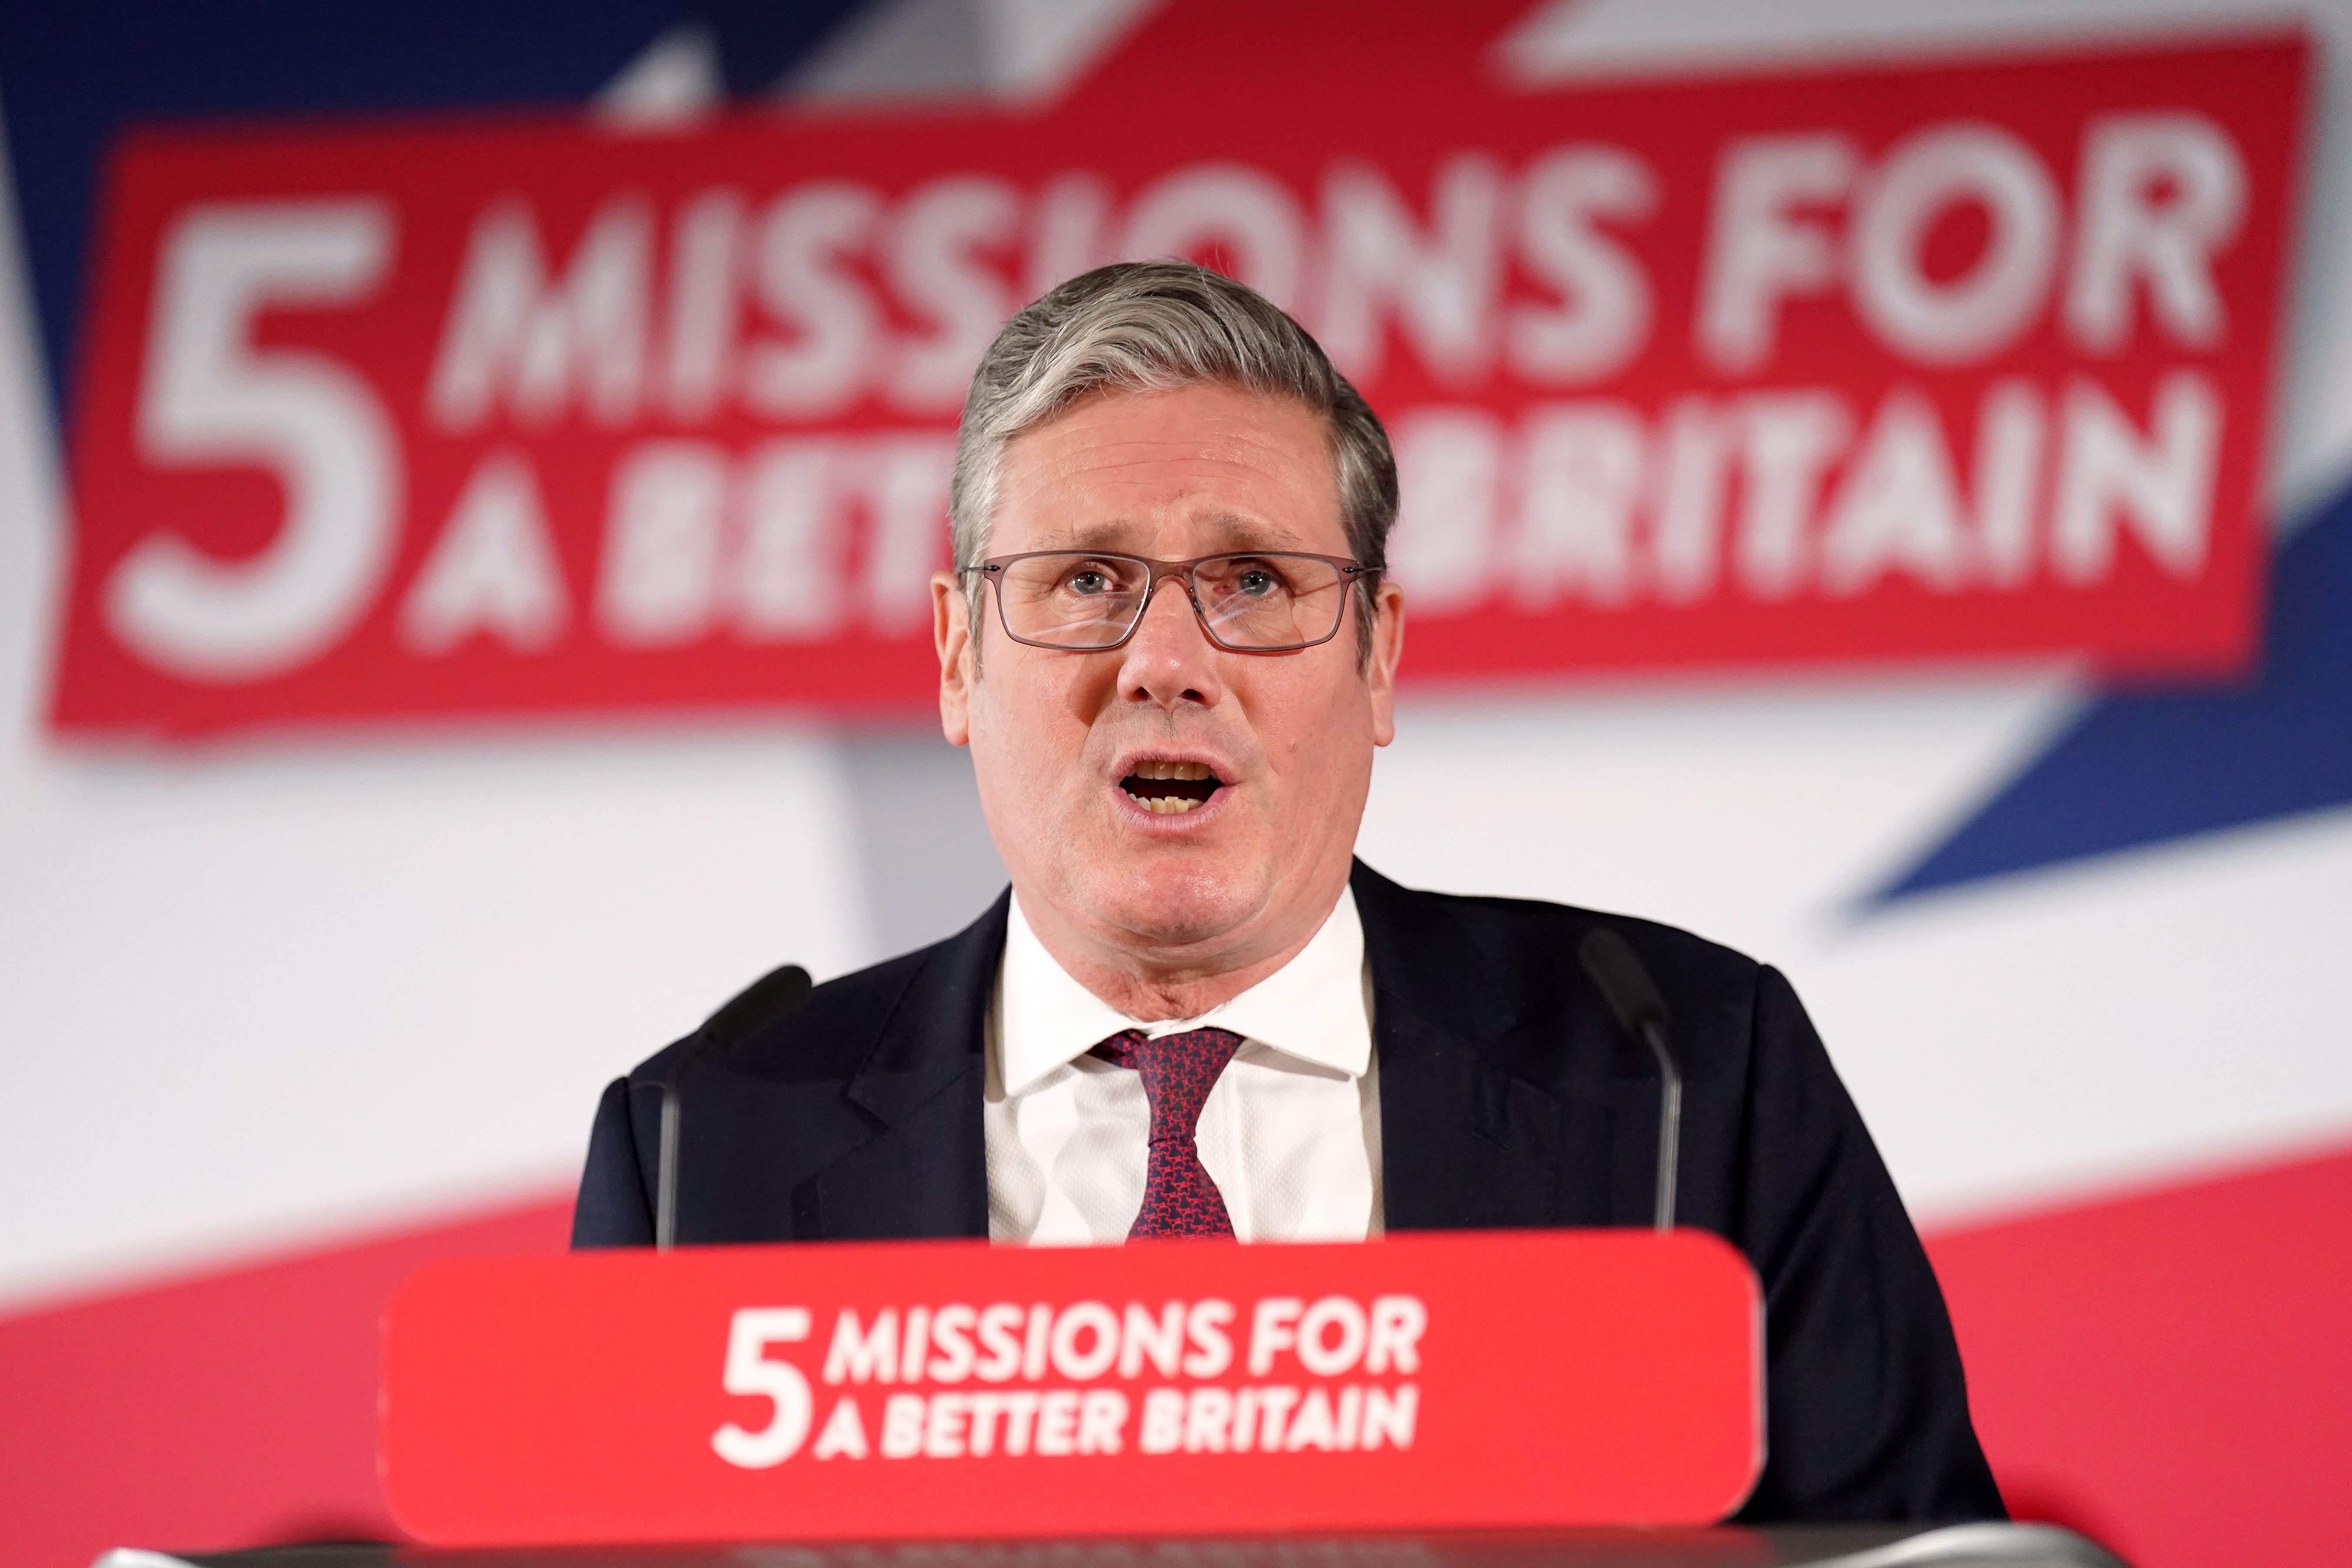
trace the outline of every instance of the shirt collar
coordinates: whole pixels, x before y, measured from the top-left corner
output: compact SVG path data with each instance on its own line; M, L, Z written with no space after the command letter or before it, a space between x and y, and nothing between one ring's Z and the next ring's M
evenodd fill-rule
M1126 1016L1078 984L1045 949L1027 922L1017 894L1012 900L999 983L997 1031L1000 1080L1007 1095L1022 1094L1050 1072L1125 1029L1139 1029L1153 1037L1193 1027L1223 1027L1286 1055L1357 1079L1369 1066L1372 1044L1363 974L1363 933L1351 889L1343 889L1338 902L1310 942L1278 971L1198 1018L1143 1024Z

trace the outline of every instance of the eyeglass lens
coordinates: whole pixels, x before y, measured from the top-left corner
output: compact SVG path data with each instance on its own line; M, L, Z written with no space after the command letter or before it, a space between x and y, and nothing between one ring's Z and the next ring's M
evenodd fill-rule
M1339 569L1316 558L1276 554L1236 554L1201 561L1191 573L1200 613L1214 640L1236 649L1276 649L1318 642L1333 635L1344 608L1343 576ZM1150 584L1150 566L1139 559L1079 552L1030 555L1010 563L999 575L999 597L1009 631L1024 640L1071 649L1102 648L1119 643L1137 620Z

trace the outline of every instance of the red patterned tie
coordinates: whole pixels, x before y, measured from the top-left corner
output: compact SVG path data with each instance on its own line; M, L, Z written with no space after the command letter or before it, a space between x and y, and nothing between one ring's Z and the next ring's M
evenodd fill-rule
M1198 1116L1215 1082L1244 1038L1227 1030L1203 1028L1148 1039L1141 1030L1126 1030L1092 1047L1095 1056L1139 1072L1150 1112L1147 1174L1140 1210L1129 1233L1129 1240L1171 1237L1233 1237L1234 1233L1223 1196L1199 1159L1196 1138Z

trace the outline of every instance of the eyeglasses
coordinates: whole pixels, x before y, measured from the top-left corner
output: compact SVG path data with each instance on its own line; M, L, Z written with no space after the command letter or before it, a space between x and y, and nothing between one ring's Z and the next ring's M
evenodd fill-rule
M1119 647L1135 633L1160 582L1181 581L1209 641L1228 652L1290 652L1324 643L1336 635L1344 614L1347 586L1370 570L1345 558L1287 552L1235 552L1178 562L1090 552L1040 552L992 558L972 568L994 582L1001 620L1009 637L1029 646L1075 651L1103 651Z

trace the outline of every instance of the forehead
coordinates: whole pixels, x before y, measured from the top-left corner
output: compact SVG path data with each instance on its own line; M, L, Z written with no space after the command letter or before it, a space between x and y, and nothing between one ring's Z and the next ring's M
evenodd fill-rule
M1067 545L1127 548L1172 558L1233 547L1290 548L1321 553L1347 553L1332 459L1322 420L1297 403L1218 384L1155 392L1115 392L1090 397L1011 442L1004 455L990 549L992 554Z

